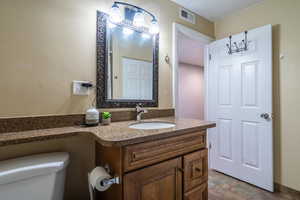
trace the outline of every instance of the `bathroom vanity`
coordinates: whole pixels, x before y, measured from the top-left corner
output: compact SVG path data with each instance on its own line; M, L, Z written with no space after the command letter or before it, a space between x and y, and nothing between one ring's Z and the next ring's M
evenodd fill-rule
M142 127L150 124L131 125L132 122L123 122L118 125L114 124L101 130L101 136L108 136L96 145L96 166L109 166L111 175L119 178L120 183L112 185L107 191L97 193L97 200L204 200L208 199L207 194L208 166L208 153L206 141L206 129L214 126L216 124L197 120L189 120L170 118L160 120L175 124L174 127L161 128L149 130L139 129L133 127ZM142 37L148 34L147 30L142 30L124 23L119 23L112 26L106 25L111 23L105 13L98 12L97 19L97 96L97 106L103 108L136 107L137 121L140 121L141 105L148 107L158 107L158 66L159 34L150 34L148 38ZM131 29L131 34L124 37L125 31ZM160 126L169 125L159 123Z
M200 123L196 126L198 120L193 120L188 127L188 120L176 120L180 125L170 129L161 129L158 134L156 130L140 130L142 137L135 136L132 140L124 140L124 144L120 143L116 146L105 147L99 143L96 144L96 164L102 166L110 166L111 174L120 178L120 184L115 184L105 192L97 193L97 199L106 200L150 200L154 199L175 200L183 199L188 200L207 200L208 164L208 153L206 141L206 129L215 126L214 123L207 123L201 127ZM184 123L187 128L178 128ZM126 135L126 127L124 131Z
M81 135L87 137L95 141L95 162L96 166L109 166L110 174L114 177L119 177L120 183L114 184L107 190L96 194L97 200L174 200L184 199L187 200L198 200L207 199L207 148L206 139L207 129L215 127L215 123L204 121L188 119L177 119L172 116L168 117L148 119L142 122L155 122L174 123L174 127L158 129L146 130L132 128L137 122L135 120L114 122L107 126L85 127L74 126L3 133L0 134L0 146L13 145L32 142L50 140Z
M96 145L96 166L109 166L111 175L119 178L120 183L112 185L107 191L97 193L97 200L207 200L208 162L208 153L206 141L206 129L214 127L214 123L197 120L173 119L157 119L175 124L174 127L161 128L149 130L139 129L133 127L142 127L150 124L131 125L132 122L125 122L118 125L113 124L105 130L100 131L108 137ZM139 29L124 23L118 23L111 26L111 22L105 13L98 12L97 19L97 96L97 107L104 108L136 107L137 121L140 121L141 105L148 107L158 107L158 66L159 34L150 34L145 30ZM124 35L127 29L131 29L131 34ZM145 40L145 34L150 36ZM169 125L159 123L160 126Z

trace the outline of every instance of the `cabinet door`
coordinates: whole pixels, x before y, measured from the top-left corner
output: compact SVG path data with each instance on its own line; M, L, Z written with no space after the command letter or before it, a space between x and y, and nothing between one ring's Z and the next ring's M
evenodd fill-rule
M199 186L184 194L184 200L208 200L208 190L207 183L203 183L203 184Z
M208 180L208 153L207 149L204 149L184 156L184 191L187 192L196 187L200 185Z
M127 200L182 200L182 173L181 175L182 159L179 158L168 161L133 172L129 173L124 176L124 199Z

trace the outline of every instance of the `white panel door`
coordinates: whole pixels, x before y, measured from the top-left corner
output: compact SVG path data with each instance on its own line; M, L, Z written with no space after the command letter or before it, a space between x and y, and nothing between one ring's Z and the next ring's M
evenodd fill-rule
M151 62L141 61L139 61L140 67L140 99L147 100L151 100L153 99L152 95L153 87L153 66Z
M140 99L140 91L139 87L140 87L139 83L140 81L139 64L136 60L132 59L123 58L122 61L122 78L123 82L122 99Z
M210 141L211 145L210 154L211 161L210 166L212 168L270 191L273 191L273 156L272 107L272 27L270 25L248 31L249 45L249 50L243 53L229 55L226 45L228 38L216 41L208 46L211 57L208 68L208 109L207 116L209 120L213 120L217 122L217 127L210 131ZM233 41L240 41L244 38L244 34L233 35Z

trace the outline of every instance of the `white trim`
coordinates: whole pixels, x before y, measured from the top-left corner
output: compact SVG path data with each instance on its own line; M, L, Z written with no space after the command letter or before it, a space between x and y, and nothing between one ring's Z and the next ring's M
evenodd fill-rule
M205 86L204 97L204 120L209 121L208 114L208 106L209 106L208 102L209 94L208 96L209 86L208 75L209 71L209 67L210 58L210 54L208 46L208 44L205 45L204 54L204 82ZM208 145L210 144L209 135L208 138Z
M214 39L208 36L189 28L183 25L177 23L173 23L172 42L172 53L173 57L172 64L173 62L172 70L173 68L172 75L172 86L173 92L172 90L173 98L173 106L175 109L175 118L177 115L177 111L178 89L178 62L179 64L177 50L178 34L179 32L185 35L206 45L207 45L214 41ZM206 97L207 87L207 68L209 60L208 57L209 57L208 50L205 46L204 57L204 72L205 92L204 113L205 119L206 121L206 115L207 107L206 103L207 101Z

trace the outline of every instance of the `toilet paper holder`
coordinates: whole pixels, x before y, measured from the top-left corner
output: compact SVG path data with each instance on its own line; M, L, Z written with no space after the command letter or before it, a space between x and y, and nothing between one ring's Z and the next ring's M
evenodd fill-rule
M105 187L105 186L115 184L119 184L120 182L120 181L119 177L113 177L115 178L105 179L100 182L101 185Z
M100 184L105 187L105 186L110 185L116 184L120 184L120 178L118 176L113 178L107 179L102 180ZM107 164L105 164L104 167L106 171L110 174L112 173L112 171L109 165Z

